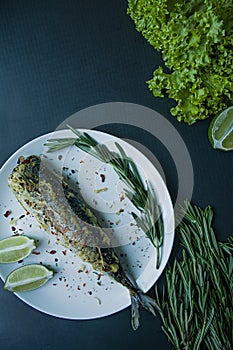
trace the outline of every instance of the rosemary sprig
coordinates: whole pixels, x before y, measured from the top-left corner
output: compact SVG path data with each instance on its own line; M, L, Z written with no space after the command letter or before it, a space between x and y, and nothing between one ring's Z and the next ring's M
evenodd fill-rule
M166 289L164 286L162 298L159 294L158 287L155 287L156 295L156 301L162 311L163 329L176 349L193 350L203 349L204 350L230 350L233 343L233 316L232 299L233 281L232 277L233 269L233 259L232 255L233 247L233 237L231 236L226 243L221 243L216 240L212 226L213 211L209 206L204 210L187 202L184 210L185 214L185 220L180 225L178 229L181 243L184 247L181 260L175 259L174 263L166 269Z
M119 178L128 188L124 190L126 195L134 206L141 212L140 216L133 212L132 215L138 225L145 233L156 249L157 254L156 263L156 268L159 268L161 260L161 248L163 244L164 236L164 225L160 206L155 203L155 199L153 192L149 183L143 181L136 165L130 157L129 158L119 143L115 143L115 144L119 152L112 151L104 144L100 144L86 132L81 132L68 125L66 126L78 137L76 138L64 138L47 140L45 144L48 148L48 152L53 152L74 145L83 151L91 155L97 159L112 166L112 167L119 177Z

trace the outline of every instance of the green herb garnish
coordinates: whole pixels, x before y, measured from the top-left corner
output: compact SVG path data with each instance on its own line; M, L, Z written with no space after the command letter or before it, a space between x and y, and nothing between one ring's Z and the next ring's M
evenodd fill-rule
M187 202L187 206L184 210L185 214L185 219L180 225L178 229L180 237L181 243L184 247L181 260L175 259L174 263L166 269L166 288L163 289L162 297L159 296L158 288L156 285L156 301L161 309L161 314L163 322L163 329L176 349L193 350L230 350L233 343L233 297L232 293L233 289L233 259L232 255L233 247L233 236L230 237L227 242L221 243L216 240L212 226L213 211L209 206L204 210Z
M101 161L111 166L117 174L122 182L128 186L128 189L124 190L126 195L134 206L141 212L140 216L133 212L132 215L138 225L144 232L151 241L156 249L157 256L156 261L156 268L159 268L161 260L161 248L163 244L164 236L164 227L161 210L160 206L155 203L155 197L149 183L147 181L144 183L136 165L130 157L129 158L119 143L115 143L115 144L119 152L112 151L104 144L100 144L86 132L81 132L68 125L69 128L78 138L62 138L47 140L46 146L48 147L48 152L54 152L73 145L86 152Z
M128 0L128 13L135 23L136 27L155 49L161 52L166 65L170 71L165 72L161 66L154 71L154 76L148 83L149 88L155 96L162 97L166 94L177 102L177 106L171 109L171 114L176 116L179 121L183 120L190 125L199 119L204 119L212 115L217 115L233 103L233 77L232 73L233 59L233 5L232 0L191 0L187 1L179 0L174 1L168 0Z

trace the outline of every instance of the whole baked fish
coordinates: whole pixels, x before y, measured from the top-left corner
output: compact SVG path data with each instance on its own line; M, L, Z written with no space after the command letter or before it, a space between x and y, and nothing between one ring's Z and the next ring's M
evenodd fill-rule
M133 329L136 330L139 325L139 305L141 305L155 315L155 309L158 308L154 300L136 288L125 274L121 266L120 261L111 245L111 240L103 229L98 224L97 218L83 200L78 192L71 187L63 177L49 168L49 163L40 157L33 155L26 158L20 157L16 166L9 177L9 186L21 205L35 217L43 229L49 233L55 235L58 242L79 256L83 261L91 264L94 269L107 274L116 281L126 287L129 291L131 299L131 321Z

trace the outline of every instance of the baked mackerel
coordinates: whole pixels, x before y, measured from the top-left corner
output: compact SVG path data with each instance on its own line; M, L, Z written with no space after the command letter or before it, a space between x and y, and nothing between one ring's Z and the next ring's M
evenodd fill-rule
M94 214L86 204L78 192L60 175L55 171L50 169L49 162L38 156L32 155L28 157L20 157L17 165L13 170L9 177L9 186L21 205L34 216L45 231L56 236L57 242L69 249L80 257L83 261L91 264L94 269L109 275L113 279L127 288L130 294L131 300L131 319L132 327L135 331L139 325L139 305L141 305L155 315L155 309L158 308L154 300L135 287L124 272L121 266L120 261L115 251L111 246L111 241L106 232L98 225L98 221Z

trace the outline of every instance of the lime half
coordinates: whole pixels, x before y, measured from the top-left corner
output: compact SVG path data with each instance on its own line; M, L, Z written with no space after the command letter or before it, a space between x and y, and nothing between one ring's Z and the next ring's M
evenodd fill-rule
M214 118L211 123L208 130L208 137L213 147L213 148L222 150L227 151L233 150L233 106L232 106L227 109L223 111L220 115Z
M42 265L34 264L26 265L19 268L11 272L6 279L4 286L4 289L14 292L21 292L33 290L38 288L46 283L49 279L53 277L53 272L46 267Z
M0 263L11 263L16 262L23 259L29 255L32 251L32 250L36 248L36 245L34 240L29 238L25 236L13 236L8 238L7 238L0 241Z

